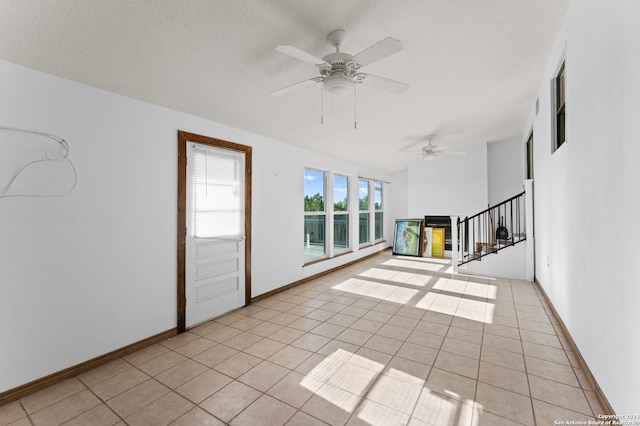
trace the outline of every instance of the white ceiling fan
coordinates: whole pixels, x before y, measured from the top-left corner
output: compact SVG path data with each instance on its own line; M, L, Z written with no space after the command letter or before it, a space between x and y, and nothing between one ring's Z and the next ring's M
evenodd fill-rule
M401 94L407 91L409 85L402 82L366 73L360 72L361 68L366 66L402 50L403 46L400 41L392 37L388 37L354 55L339 51L346 37L345 31L338 29L328 34L327 41L336 48L336 53L331 53L320 59L309 53L291 45L277 46L276 50L302 61L315 65L319 69L320 75L282 88L271 93L274 96L280 96L316 83L322 83L325 90L329 93L336 94L348 92L356 83L360 83L397 94Z
M424 138L428 142L419 149L421 150L406 150L406 152L417 152L422 153L423 159L428 160L435 160L439 156L443 154L448 155L463 155L467 154L463 151L453 151L449 150L446 146L433 145L432 142L433 136L431 135Z

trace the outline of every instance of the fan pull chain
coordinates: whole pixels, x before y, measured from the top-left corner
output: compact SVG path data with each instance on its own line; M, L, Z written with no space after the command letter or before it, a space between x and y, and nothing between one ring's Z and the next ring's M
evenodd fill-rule
M358 83L354 83L354 129L357 129L357 100L356 96L357 88L356 90L357 84Z
M323 98L324 88L324 81L322 81L320 86L321 96L321 125L323 124L324 106Z

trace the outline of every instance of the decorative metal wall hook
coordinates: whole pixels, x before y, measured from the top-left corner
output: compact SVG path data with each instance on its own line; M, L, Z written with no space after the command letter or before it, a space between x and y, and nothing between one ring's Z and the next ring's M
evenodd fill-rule
M67 195L73 191L77 183L77 171L72 161L68 158L70 149L67 141L59 136L42 132L16 128L4 126L0 126L0 130L25 134L40 136L57 142L62 148L64 152L44 151L44 158L31 161L22 166L13 176L9 181L4 190L0 190L0 198L27 197L45 198L50 197L59 197ZM73 173L73 183L69 189L63 193L57 194L7 194L18 177L27 169L37 164L46 161L66 161L70 166Z

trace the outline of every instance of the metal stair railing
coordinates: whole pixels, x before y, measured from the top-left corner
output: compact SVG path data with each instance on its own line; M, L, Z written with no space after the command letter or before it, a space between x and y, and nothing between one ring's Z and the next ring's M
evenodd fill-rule
M462 220L458 219L458 240L460 256L458 261L459 265L478 260L487 255L496 253L501 250L526 240L525 203L525 191L475 215Z

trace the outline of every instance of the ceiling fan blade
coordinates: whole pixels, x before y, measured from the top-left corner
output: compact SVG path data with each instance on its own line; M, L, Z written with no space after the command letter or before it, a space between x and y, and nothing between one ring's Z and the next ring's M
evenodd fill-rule
M309 63L313 65L328 64L323 60L318 58L305 51L290 45L286 45L282 46L277 46L275 49L280 52L305 62Z
M406 92L409 88L409 84L402 82L378 76L369 74L360 73L361 76L363 76L362 83L366 85L390 92L398 94L402 94Z
M354 60L362 67L370 64L400 51L403 49L401 41L391 37L388 37L367 48L354 56Z
M443 151L442 154L451 155L466 155L466 152L460 151Z
M302 88L309 86L320 81L318 78L313 78L311 79L307 79L282 88L271 93L272 96L281 96Z

